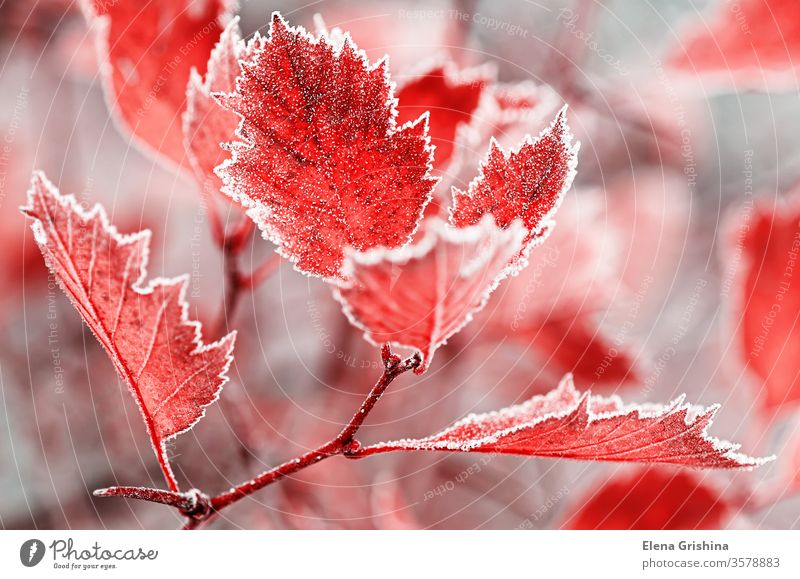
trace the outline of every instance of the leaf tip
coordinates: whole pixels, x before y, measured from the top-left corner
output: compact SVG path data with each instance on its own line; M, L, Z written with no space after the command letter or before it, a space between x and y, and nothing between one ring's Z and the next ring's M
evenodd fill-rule
M271 13L270 21L269 34L271 40L275 33L288 32L291 30L287 22L280 12L276 10Z

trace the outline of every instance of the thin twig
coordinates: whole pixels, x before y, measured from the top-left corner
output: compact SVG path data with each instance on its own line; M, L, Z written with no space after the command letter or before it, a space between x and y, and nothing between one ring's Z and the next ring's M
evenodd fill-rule
M215 197L204 184L200 187L203 200L209 220L212 236L215 242L219 247L223 247L225 242L225 237L224 228Z
M356 458L361 447L355 436L388 387L397 377L410 370L417 368L421 363L421 357L416 354L404 360L392 353L388 345L384 345L381 350L384 370L381 376L350 420L336 437L317 448L260 474L254 478L211 498L197 489L193 489L184 493L137 487L113 487L96 491L94 496L103 497L118 496L166 504L177 508L188 520L182 528L187 530L198 529L217 516L220 511L257 491L282 479L332 456L341 455L351 458Z
M212 510L218 511L255 492L289 475L337 454L350 455L356 452L360 445L354 438L365 420L391 383L400 375L419 366L421 359L416 355L403 361L391 352L387 344L382 347L382 356L384 364L384 372L351 419L338 436L314 450L280 465L257 476L257 477L211 499Z
M228 328L228 321L232 319L233 315L242 295L242 285L241 274L238 267L238 256L228 249L227 243L223 248L224 284L224 293L223 302L214 329L214 335L219 338L226 333Z
M236 228L230 235L226 236L221 246L225 278L223 303L215 327L215 335L220 336L224 335L245 290L253 291L280 267L282 259L278 254L271 255L259 266L249 274L242 273L239 264L239 256L246 242L249 238L254 228L253 222L248 217L243 217Z
M212 330L215 338L220 338L226 334L238 304L245 291L253 291L262 283L280 266L281 258L277 253L269 257L255 270L249 274L242 273L239 267L239 256L254 229L254 222L245 216L240 216L240 220L230 234L218 236L215 231L214 238L222 252L225 279L223 301L217 320ZM230 424L238 444L238 454L242 459L243 463L250 464L252 455L251 451L243 441L241 422L238 412L235 408L231 414Z
M210 512L211 508L209 497L197 489L181 492L169 491L145 487L118 486L95 490L92 495L100 498L113 497L121 497L163 504L174 507L189 519L206 518Z

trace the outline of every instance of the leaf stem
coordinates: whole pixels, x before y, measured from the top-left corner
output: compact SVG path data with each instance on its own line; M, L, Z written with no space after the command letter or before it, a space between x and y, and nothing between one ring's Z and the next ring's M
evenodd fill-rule
M220 247L224 246L225 235L224 228L217 203L214 196L205 185L200 187L204 206L206 209L206 213L209 217L209 222L214 242Z
M240 215L239 220L230 234L226 233L216 209L216 205L212 205L213 210L211 219L213 239L222 253L224 272L224 294L220 312L212 330L214 338L219 339L227 333L230 321L245 290L253 291L262 283L280 266L281 259L278 253L270 256L250 274L244 274L239 267L239 256L254 229L254 222L245 215ZM235 417L230 423L237 440L239 453L245 463L249 462L251 454L249 449L243 440L241 421ZM207 203L212 204L214 199L209 199ZM236 409L231 413L236 416Z
M238 258L247 240L250 236L254 228L254 224L247 216L242 216L241 220L231 234L225 236L219 246L222 252L225 280L223 304L215 328L215 336L221 336L225 334L230 320L233 316L237 306L245 290L253 291L271 275L275 272L282 262L282 258L277 254L267 257L265 261L249 274L241 271Z
M239 271L237 255L231 249L227 243L223 246L224 286L224 295L221 310L218 315L217 321L215 325L214 335L219 337L225 334L228 328L228 322L232 317L239 302L242 295L242 287L241 272Z
M152 441L157 457L159 464L171 492L179 492L179 486L176 478L171 466L169 459L166 454L166 448L162 440L157 442L156 441L151 434Z

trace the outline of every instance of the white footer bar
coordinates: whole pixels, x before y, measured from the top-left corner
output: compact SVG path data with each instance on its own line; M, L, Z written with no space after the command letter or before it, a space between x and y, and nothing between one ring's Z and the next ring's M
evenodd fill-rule
M393 578L464 577L496 578L513 577L563 577L564 571L602 577L664 577L683 576L741 578L760 577L800 577L800 531L604 531L416 531L412 532L368 531L201 531L197 532L141 531L0 531L0 577L81 577L85 576L141 579L149 577L211 577L230 579L257 572L259 577L291 576L329 579L363 577Z

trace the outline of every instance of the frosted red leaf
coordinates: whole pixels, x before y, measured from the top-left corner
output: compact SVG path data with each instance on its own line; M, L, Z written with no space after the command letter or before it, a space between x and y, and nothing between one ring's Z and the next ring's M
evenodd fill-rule
M429 135L435 148L434 165L438 170L446 166L453 153L458 126L469 124L485 90L493 78L493 70L487 67L458 71L450 61L443 63L437 63L421 74L412 77L398 88L398 122L402 123L412 121L426 112L430 112L429 123Z
M367 340L377 345L387 343L414 348L421 353L424 362L414 371L421 374L427 369L436 350L447 342L448 338L463 328L486 303L491 293L504 278L515 272L518 266L514 258L521 250L526 232L519 221L503 231L488 216L475 226L458 230L436 218L426 219L423 238L412 245L396 250L377 249L364 253L350 253L345 270L351 282L348 286L335 289L335 295L342 304L345 313L354 325L364 330Z
M800 286L795 279L800 257L800 192L787 202L779 202L775 208L768 202L757 203L749 220L731 224L726 257L730 267L737 267L730 285L731 324L738 341L738 350L746 366L758 380L755 393L762 411L768 415L797 408L800 398L800 330Z
M229 145L233 156L217 170L225 183L224 192L245 207L265 235L277 243L281 253L295 263L298 271L340 281L345 246L362 251L379 246L394 248L405 245L415 230L436 181L431 175L432 150L426 132L426 116L399 127L395 121L396 105L385 59L371 66L363 53L353 44L348 35L314 37L301 28L291 28L276 12L271 21L269 39L257 35L247 47L235 93L217 96L221 104L241 116L238 135L242 140Z
M687 31L679 45L674 47L667 61L672 67L690 75L698 75L721 85L739 89L784 90L796 91L798 87L798 64L800 60L800 4L795 0L743 0L733 5L722 3L714 8L715 12L703 23Z
M83 211L72 196L62 196L43 174L35 173L24 213L33 219L34 236L47 262L63 289L110 357L121 379L127 383L143 415L153 446L165 472L172 473L164 457L164 442L189 429L204 416L204 408L216 400L225 381L235 338L234 332L211 344L202 344L200 323L187 319L187 304L184 298L188 276L171 279L155 279L144 285L149 246L150 231L123 236L110 224L103 209L98 205L88 213Z
M438 66L438 74L443 76L438 88L440 103L432 105L430 120L432 138L437 145L434 164L442 181L434 192L434 198L426 209L426 215L446 216L452 203L451 186L461 187L470 182L493 139L502 147L511 147L524 141L530 133L547 125L563 103L552 89L529 81L509 84L495 82L495 68L489 65L467 69L457 69L449 60ZM420 99L426 94L409 94L404 91L405 86L401 86L399 108L415 107L409 97ZM434 88L433 78L414 77L423 81L422 87ZM471 94L476 99L476 107L468 111L473 103L464 97ZM444 119L437 118L437 111L445 112ZM437 97L430 95L428 99L433 102ZM408 83L417 86L413 78Z
M363 456L391 451L414 450L493 453L600 461L656 463L667 463L706 468L745 468L757 466L771 459L753 458L737 453L738 446L709 436L705 433L718 407L705 408L686 405L682 397L667 405L625 405L617 396L605 397L577 392L570 375L566 375L557 388L547 394L535 396L526 402L494 412L471 415L434 435L419 439L406 439L380 443L363 448L359 454Z
M183 118L183 128L187 155L201 187L207 192L220 192L223 183L213 170L229 156L221 146L234 138L240 119L235 113L220 106L212 96L214 92L232 92L235 88L235 81L240 71L239 60L242 49L241 33L239 29L238 16L227 25L208 59L207 71L204 77L194 68L191 72L186 93L187 106Z
M593 484L587 493L576 500L576 510L566 515L562 527L583 530L675 530L721 529L734 513L734 506L708 477L701 472L650 467L615 475L601 484Z
M566 106L558 114L551 126L543 131L535 141L528 137L518 149L506 153L494 139L491 143L488 158L481 166L480 173L470 184L466 192L453 187L453 206L450 219L455 226L462 227L477 223L487 213L492 214L500 227L507 227L514 219L521 218L529 231L529 237L539 236L550 223L550 218L557 208L572 183L576 170L579 145L572 145L572 136L566 121Z
M232 0L182 0L166 2L123 0L81 0L87 20L96 27L98 38L98 51L106 96L115 118L147 152L152 152L179 165L183 163L185 154L181 115L185 109L187 84L192 68L204 75L209 56L235 5Z

